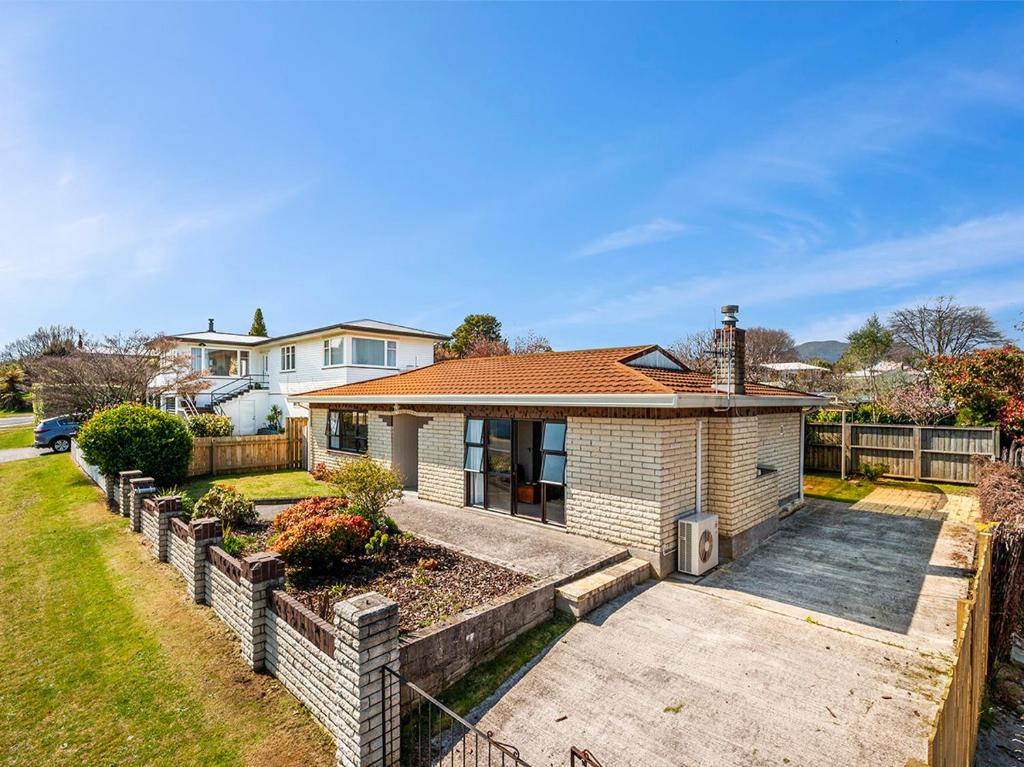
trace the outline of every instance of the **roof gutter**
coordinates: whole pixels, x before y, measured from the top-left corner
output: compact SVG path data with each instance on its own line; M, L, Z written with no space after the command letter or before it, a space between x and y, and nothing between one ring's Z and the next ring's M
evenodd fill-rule
M589 407L635 407L677 409L721 408L728 401L729 407L812 407L827 404L827 399L813 396L765 396L743 395L738 396L666 393L662 394L575 394L483 395L373 395L353 396L302 394L287 395L287 401L299 403L406 405L453 405Z

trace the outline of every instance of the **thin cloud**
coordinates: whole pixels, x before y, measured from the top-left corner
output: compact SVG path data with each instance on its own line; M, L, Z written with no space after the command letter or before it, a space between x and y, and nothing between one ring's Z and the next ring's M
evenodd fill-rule
M880 241L852 248L828 251L790 263L771 261L761 268L752 266L712 276L694 274L685 278L597 301L585 309L538 323L538 328L596 323L619 325L677 315L682 301L694 305L737 300L742 305L792 304L794 300L904 286L920 291L927 290L929 283L940 276L973 271L982 267L1016 263L1024 257L1024 209L1002 215L976 218L916 235Z
M613 232L595 240L583 246L574 253L574 257L588 257L660 242L676 238L689 229L685 225L669 219L659 218L644 224L637 225Z

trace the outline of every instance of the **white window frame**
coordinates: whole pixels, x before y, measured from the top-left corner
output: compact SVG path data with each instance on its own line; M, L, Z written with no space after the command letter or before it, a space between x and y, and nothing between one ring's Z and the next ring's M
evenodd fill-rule
M355 367L359 367L385 369L397 369L397 341L393 339L387 339L371 337L353 336L351 339L351 365ZM355 362L356 357L355 352L355 342L359 340L378 342L382 343L384 351L383 364L381 365L359 363ZM391 365L388 364L389 348L394 352L395 364Z
M296 368L296 345L290 344L281 347L280 358L281 372L294 372ZM285 363L289 361L290 357L290 366Z
M331 368L344 366L345 362L345 336L340 337L326 338L323 341L323 368ZM341 360L338 362L333 362L332 353L332 349L339 349L341 354Z

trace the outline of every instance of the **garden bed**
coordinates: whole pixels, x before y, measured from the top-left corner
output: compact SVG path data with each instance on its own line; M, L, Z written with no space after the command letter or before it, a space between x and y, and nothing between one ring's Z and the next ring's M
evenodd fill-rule
M474 558L412 536L405 536L381 558L361 556L344 559L336 574L310 574L289 569L286 591L326 620L333 621L333 604L365 592L375 591L396 601L399 605L400 629L404 634L443 621L465 610L479 606L520 589L532 580L529 576Z

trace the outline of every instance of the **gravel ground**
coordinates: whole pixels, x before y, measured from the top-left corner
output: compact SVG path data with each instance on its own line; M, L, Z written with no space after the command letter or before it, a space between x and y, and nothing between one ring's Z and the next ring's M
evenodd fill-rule
M517 590L532 581L530 577L413 537L403 539L381 559L362 557L346 560L339 574L314 576L289 571L286 590L327 620L332 620L334 603L368 591L376 591L397 601L399 605L400 629L403 633L423 628Z

